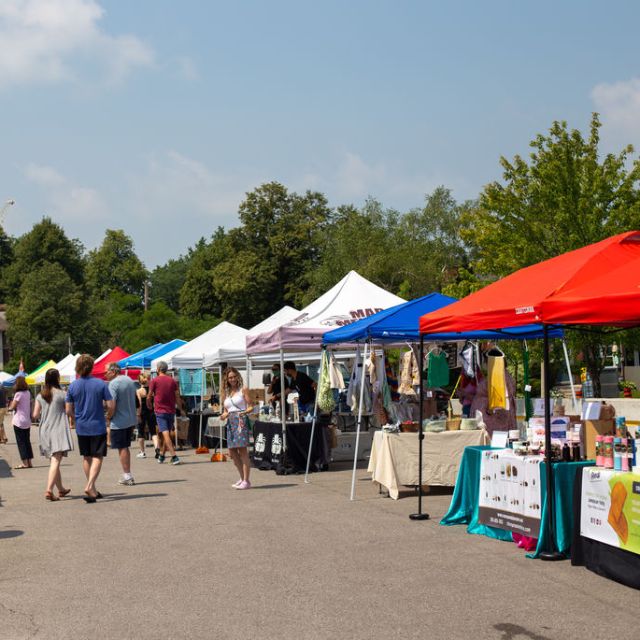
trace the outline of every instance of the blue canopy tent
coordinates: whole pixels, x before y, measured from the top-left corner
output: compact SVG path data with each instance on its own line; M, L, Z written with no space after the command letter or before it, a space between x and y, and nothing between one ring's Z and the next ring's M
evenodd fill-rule
M151 362L155 359L159 358L185 344L187 342L178 338L166 343L158 343L140 351L123 359L118 362L121 368L147 369L151 366Z
M541 339L545 336L542 325L533 324L494 331L470 331L462 333L445 333L421 335L419 329L419 319L423 315L457 302L456 298L437 293L433 293L381 311L373 315L323 334L323 347L353 342L397 344L408 342L420 342L422 351L423 340L441 342L471 340L485 340L494 341L508 339L512 340ZM353 501L355 493L355 481L361 422L361 408L358 417L351 495ZM422 414L420 415L419 475L422 484ZM562 328L552 328L548 330L556 337L563 337ZM419 516L421 516L422 491L419 489ZM419 408L422 413L422 395Z
M27 373L23 371L19 371L14 375L2 381L2 386L6 388L10 388L14 386L18 377L26 377Z
M423 315L457 302L457 299L438 293L433 293L381 311L373 315L323 334L323 345L353 342L363 342L369 340L377 342L392 342L419 341L421 337L419 329L419 318ZM544 337L542 325L531 324L497 331L472 331L461 333L445 333L424 335L428 341L457 341L470 339L481 340L524 339L535 339ZM562 328L553 329L554 337L563 337Z

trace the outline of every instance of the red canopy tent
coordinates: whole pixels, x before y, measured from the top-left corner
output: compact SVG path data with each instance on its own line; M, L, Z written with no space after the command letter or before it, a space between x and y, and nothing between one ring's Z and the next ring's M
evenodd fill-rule
M420 317L420 333L459 332L486 329L496 330L533 323L554 324L598 324L629 326L640 324L640 231L630 231L561 255L518 271L450 305Z
M520 270L450 305L421 317L419 323L421 334L470 331L468 330L498 330L533 323L542 323L544 330L544 395L549 398L549 358L548 325L607 325L625 327L640 325L640 231L629 231ZM545 402L545 436L547 487L552 487L551 438L549 405ZM552 503L553 491L547 491L551 550L540 557L557 560L560 556L553 549L553 535L555 528Z
M131 355L118 346L117 346L103 358L94 364L92 371L92 376L102 379L104 379L106 370L109 363L118 361ZM122 372L136 381L141 370L137 369L127 369Z

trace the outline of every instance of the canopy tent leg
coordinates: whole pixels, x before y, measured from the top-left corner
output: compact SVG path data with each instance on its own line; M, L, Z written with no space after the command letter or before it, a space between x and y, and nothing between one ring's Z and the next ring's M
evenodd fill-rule
M322 348L320 370L318 385L315 396L314 411L307 458L304 484L309 484L308 476L309 474L310 462L317 416L318 406L318 397L319 393L324 360L326 356L326 348L324 345Z
M576 393L571 370L569 356L567 348L565 339L563 337L562 342L563 350L565 358L572 396L573 405L573 409L574 413L579 413L579 410Z
M200 413L199 426L198 449L202 448L202 434L203 412L203 400L204 388L206 380L205 370L203 367L202 372L201 379L201 394Z
M283 349L280 349L280 380L281 384L280 405L281 415L282 437L282 466L284 469L285 465L287 452L286 429L286 408L285 385L284 360L284 354Z
M356 433L356 437L353 468L352 475L351 490L350 499L351 501L355 500L355 486L357 465L360 436L362 413L362 407L364 392L364 374L365 376L364 364L366 360L368 343L365 342L362 362L360 366L362 367L362 373L359 399L358 416Z
M548 327L545 323L543 326L544 337L543 344L544 354L543 352L544 367L543 376L545 423L545 455L547 506L547 522L540 525L548 527L549 539L549 549L540 553L540 559L548 561L555 561L564 559L564 555L555 550L555 524L554 501L553 472L552 463L551 440L551 413L549 404L550 390L550 379L549 372L550 368L549 351L549 342Z
M418 366L419 370L419 426L418 430L419 444L419 459L418 482L418 512L409 515L410 520L427 520L430 516L422 511L422 506L423 492L422 488L423 480L423 446L424 434L423 430L424 408L423 404L424 386L422 372L424 364L424 336L421 335L419 351L419 362Z

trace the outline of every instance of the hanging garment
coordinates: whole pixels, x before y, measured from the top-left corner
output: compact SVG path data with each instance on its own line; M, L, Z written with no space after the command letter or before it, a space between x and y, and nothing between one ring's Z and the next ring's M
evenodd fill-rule
M358 352L352 373L347 393L347 403L353 413L357 413L359 408L361 389L361 385L365 385L362 391L362 414L371 414L371 387L367 376L364 371L363 362L360 353Z
M322 412L327 413L331 412L336 406L333 389L331 388L329 368L329 357L325 350L322 355L320 374L318 384L318 395L317 400L318 406Z
M475 360L476 351L474 345L469 341L467 341L459 353L460 360L462 364L462 368L465 375L471 378L475 376L476 366L476 358Z
M334 354L332 353L329 359L329 371L330 385L332 389L336 389L341 390L345 389L346 385L345 385L342 373L339 367L336 362Z
M490 435L495 431L507 431L517 428L516 413L516 402L510 402L508 410L502 409L488 410L488 377L478 379L477 390L471 406L471 415L474 416L476 411L481 412L488 431ZM515 392L515 383L513 378L506 370L505 378L509 396L513 399Z
M399 402L398 384L398 380L389 361L385 355L385 369L387 386L389 391L390 397L392 402ZM388 406L386 410L389 410Z
M398 388L398 393L402 395L416 395L414 387L420 385L420 373L416 357L412 351L407 351L402 355L400 366L400 384Z
M488 363L488 373L487 377L488 383L488 410L501 409L507 409L507 393L505 377L505 356L491 355L487 357Z
M427 384L429 388L444 387L449 384L449 367L446 353L444 352L437 353L431 352L428 356L428 369Z

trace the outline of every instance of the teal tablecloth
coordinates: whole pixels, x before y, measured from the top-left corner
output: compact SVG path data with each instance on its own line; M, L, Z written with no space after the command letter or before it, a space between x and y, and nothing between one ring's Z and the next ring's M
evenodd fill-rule
M512 541L512 532L478 523L481 452L492 447L484 446L470 446L465 449L459 470L450 507L439 524L448 525L466 524L468 533L479 534L501 540ZM569 554L573 530L573 491L576 469L593 465L593 460L584 462L563 462L553 463L554 473L554 500L556 519L555 546L557 550L565 554ZM546 496L546 474L545 465L541 464L542 522L545 522L548 507ZM535 551L528 556L534 558L548 546L548 528L544 527Z

